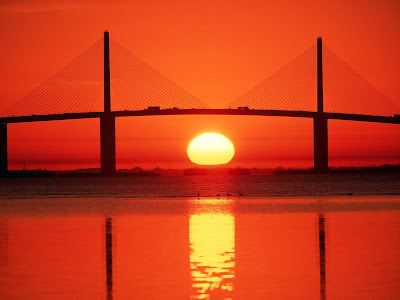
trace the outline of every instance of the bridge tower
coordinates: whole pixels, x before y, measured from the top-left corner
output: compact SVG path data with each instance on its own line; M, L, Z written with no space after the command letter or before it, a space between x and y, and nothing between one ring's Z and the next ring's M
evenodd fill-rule
M105 30L104 35L104 112L100 118L100 133L101 155L101 174L107 176L114 175L116 171L115 128L115 117L111 111L110 83L110 62L109 39L109 32Z
M7 175L8 169L8 162L7 143L7 125L5 122L4 124L0 123L0 177L4 177Z
M313 123L314 129L314 170L318 173L324 173L328 171L328 134L327 119L324 115L323 110L323 82L322 49L322 39L320 36L317 40L317 114L315 118Z

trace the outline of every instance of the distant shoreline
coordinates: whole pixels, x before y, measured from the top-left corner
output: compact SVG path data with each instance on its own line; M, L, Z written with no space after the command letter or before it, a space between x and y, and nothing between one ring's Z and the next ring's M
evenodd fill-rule
M369 173L367 174L392 173L400 173L400 165L384 165L386 166L363 167L349 167L329 168L328 172L322 174L364 174ZM274 175L295 174L320 174L313 169L282 169L274 171Z
M131 169L119 169L113 177L143 177L166 176L196 176L219 175L223 176L258 175L304 175L308 174L321 175L317 172L312 168L304 169L278 168L274 169L242 168L228 168L214 169L200 168L178 169L163 169L157 168L150 170L145 170L139 167ZM99 168L93 168L89 169L69 170L60 171L40 170L10 170L5 178L26 178L77 177L98 177L102 176ZM321 174L371 174L394 173L400 173L400 165L383 165L381 166L359 167L332 167L326 172Z

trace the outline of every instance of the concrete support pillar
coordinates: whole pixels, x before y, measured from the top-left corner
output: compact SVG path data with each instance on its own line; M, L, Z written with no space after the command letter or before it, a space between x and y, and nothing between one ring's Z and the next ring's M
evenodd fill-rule
M324 173L328 171L328 135L327 118L320 118L316 117L318 118L314 118L314 170L319 173Z
M323 113L323 80L322 57L322 38L318 38L317 41L317 115L314 119L314 170L319 173L323 173L328 172L328 136L327 119Z
M111 114L105 114L100 117L100 131L101 153L101 171L102 175L109 176L114 175L116 171L115 142L115 117Z
M4 177L7 175L8 169L8 154L7 135L7 124L0 124L0 177Z
M102 175L109 176L116 174L116 161L115 138L115 118L111 112L110 85L110 63L109 40L109 33L104 31L104 114L100 118L100 129L101 151L101 171Z

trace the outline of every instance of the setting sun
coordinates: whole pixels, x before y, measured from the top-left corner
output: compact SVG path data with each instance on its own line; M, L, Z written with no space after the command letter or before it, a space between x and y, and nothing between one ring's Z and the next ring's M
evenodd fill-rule
M187 151L188 156L191 161L197 164L204 165L214 165L225 164L229 162L233 158L235 151L234 147L232 143L229 139L222 135L217 133L205 133L198 136L191 141L188 146Z

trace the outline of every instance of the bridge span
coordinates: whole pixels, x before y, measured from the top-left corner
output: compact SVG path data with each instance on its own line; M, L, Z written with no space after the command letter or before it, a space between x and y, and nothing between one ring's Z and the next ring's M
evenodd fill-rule
M171 109L155 109L114 111L110 113L113 117L155 116L168 116L191 115L214 115L237 116L269 116L303 118L317 118L318 112L302 111L268 110L246 109L232 109L234 108L214 109L207 108L205 109L185 109L173 108ZM19 123L24 123L44 121L71 120L100 118L105 112L89 112L87 113L68 113L60 114L38 115L25 116L7 117L0 118L0 123L4 124ZM380 116L337 113L331 113L325 112L321 115L327 119L354 121L369 122L393 124L400 124L400 116Z
M173 83L143 62L119 44L109 38L109 33L104 31L104 37L51 78L0 115L0 176L7 176L8 169L7 125L14 123L100 118L100 128L101 171L103 175L112 175L116 173L115 118L120 117L150 116L208 115L253 116L266 116L308 118L313 120L314 134L314 170L319 173L328 172L328 120L340 120L396 124L400 124L400 109L370 85L323 44L321 38L317 38L317 44L306 51L282 69L223 109L212 109ZM327 91L331 94L338 90L336 101L332 100L333 111L324 111L323 58L323 48L327 54L328 70L334 83L328 81ZM136 109L111 110L111 82L123 106L133 105ZM104 111L90 109L102 87L104 92ZM310 88L316 88L316 111L306 110L314 94ZM349 113L349 109L358 108L362 106L368 108L369 113ZM114 49L113 66L110 66L110 44ZM299 95L306 95L306 105L299 99ZM359 102L353 87L362 95ZM122 86L122 80L131 83L129 87ZM287 103L282 107L275 109L280 101ZM116 75L111 81L111 71ZM128 65L133 69L123 70ZM294 86L285 87L285 82ZM76 111L78 107L82 108L83 112ZM336 78L337 73L346 72ZM103 67L98 65L103 59ZM300 71L306 66L308 70Z

